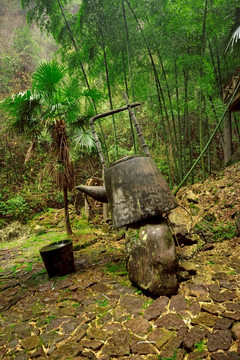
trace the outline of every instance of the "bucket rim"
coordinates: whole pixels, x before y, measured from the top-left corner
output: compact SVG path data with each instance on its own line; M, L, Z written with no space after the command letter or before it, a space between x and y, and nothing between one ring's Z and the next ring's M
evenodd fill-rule
M70 239L66 239L62 240L48 244L49 245L46 245L39 250L40 252L41 253L53 251L63 248L64 246L72 244L72 240Z

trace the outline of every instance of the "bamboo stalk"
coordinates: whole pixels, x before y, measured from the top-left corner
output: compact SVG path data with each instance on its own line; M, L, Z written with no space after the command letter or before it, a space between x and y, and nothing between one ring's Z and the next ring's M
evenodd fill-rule
M211 136L210 137L201 153L196 160L188 172L180 183L177 188L174 192L173 194L176 195L179 190L187 179L202 157L206 151L222 122L230 106L240 87L240 81L239 81L233 94L231 97L231 98L221 118L215 128Z

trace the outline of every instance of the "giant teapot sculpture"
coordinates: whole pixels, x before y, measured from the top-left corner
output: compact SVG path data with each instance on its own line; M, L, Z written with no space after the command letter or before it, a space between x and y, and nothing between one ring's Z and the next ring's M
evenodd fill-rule
M139 103L133 103L118 109L112 110L106 113L97 115L90 119L90 123L97 147L100 158L104 171L104 180L105 186L100 187L96 186L77 186L77 189L99 201L109 203L109 207L112 217L113 226L117 228L135 223L142 220L166 213L178 205L176 200L169 188L163 176L158 169L151 157L138 123L132 108L141 104ZM146 156L128 156L120 159L114 163L109 168L105 169L105 161L101 147L94 125L94 121L98 119L124 110L128 110L134 125L143 149ZM127 98L125 98L128 104Z

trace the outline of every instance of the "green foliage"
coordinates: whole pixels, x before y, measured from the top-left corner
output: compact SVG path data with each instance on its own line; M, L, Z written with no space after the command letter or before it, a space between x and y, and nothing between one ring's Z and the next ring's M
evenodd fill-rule
M56 319L58 317L55 315L51 315L47 316L47 317L45 321L45 324L49 324L52 320Z
M33 89L35 89L41 94L42 92L45 96L45 93L52 94L57 91L57 88L59 84L65 77L67 70L64 66L60 64L55 61L50 62L52 63L48 63L48 62L40 64L35 73L34 73L32 77L33 83Z
M237 232L236 225L232 224L233 223L231 223L225 224L221 224L216 227L213 227L212 232L213 230L214 237L216 241L221 241L231 239L236 236L237 236Z
M200 341L196 344L195 345L196 350L200 353L205 351L207 348L206 344L206 340L202 340Z
M55 61L41 64L33 76L33 89L25 91L30 85L30 76L40 59L38 41L34 33L21 21L16 21L18 29L12 30L12 16L6 19L4 31L7 35L1 43L2 53L0 57L1 83L4 94L9 94L13 89L15 95L2 103L7 114L2 126L7 125L14 131L23 135L25 139L44 143L45 151L49 153L50 147L46 147L53 139L53 130L57 119L61 118L65 123L68 143L74 159L78 162L79 154L83 154L83 145L91 158L84 157L85 163L94 156L92 149L94 144L92 136L87 129L89 118L93 115L124 104L120 94L123 89L127 91L132 102L136 100L142 102L142 109L136 113L141 126L159 168L172 185L179 183L191 166L209 137L224 108L221 96L222 86L229 76L239 65L237 56L223 56L223 44L229 44L229 49L234 44L234 52L239 44L239 4L234 0L219 0L208 2L197 0L192 3L175 0L138 2L134 0L116 1L94 1L85 0L78 2L71 0L61 1L62 10L58 1L40 0L22 0L22 5L27 13L28 21L36 24L43 31L52 35L59 47L57 57L62 56L63 65ZM117 133L112 127L112 120L101 122L108 147L110 162L116 160L116 140L119 145L118 150L118 157L129 155L134 153L130 127L121 115L120 119L116 117ZM24 155L27 151L27 144L21 153L21 161L16 161L13 154L6 154L3 144L0 150L4 149L4 171L10 175L4 175L4 183L21 184L28 180L35 181L36 173L25 172ZM213 145L205 157L203 166L192 175L191 182L217 169L222 165L222 141L220 131L213 140ZM43 157L43 165L48 161L51 175L56 169L54 181L62 184L67 175L66 168L59 160L59 152L50 165L49 158ZM20 2L13 0L9 6L7 1L0 6L4 13L21 13L19 6ZM233 127L235 145L238 140L237 128ZM96 167L89 166L88 174L96 171ZM15 148L12 142L8 141L9 151ZM6 194L6 200L12 198L13 194ZM216 229L216 237L221 236ZM234 233L229 228L228 233Z
M144 309L149 308L147 307L155 301L152 299L148 300L146 300L146 301L142 307Z
M20 195L11 198L5 202L5 201L2 195L0 193L0 210L1 214L5 216L10 217L15 220L25 220L28 218L29 210L29 206L25 199Z
M100 300L96 301L96 304L100 307L107 307L105 306L109 305L108 299L107 298L103 300Z
M236 225L231 222L223 223L216 225L216 220L214 216L215 215L208 214L210 215L205 216L204 220L201 221L201 222L194 225L195 230L201 235L201 234L206 235L212 234L214 242L215 241L222 241L226 240L231 239L236 236L237 236L237 230Z
M115 264L109 263L106 264L106 272L111 274L118 275L122 276L127 275L126 265L124 261Z

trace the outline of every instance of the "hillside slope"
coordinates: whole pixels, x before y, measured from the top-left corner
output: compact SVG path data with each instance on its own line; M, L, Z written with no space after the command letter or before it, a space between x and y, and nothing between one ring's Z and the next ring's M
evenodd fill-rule
M39 249L48 242L65 239L64 230L59 210L52 210L34 220L38 227L38 235L0 244L1 271L0 276L0 304L1 316L0 353L4 359L95 359L108 360L112 359L157 360L240 360L240 240L235 222L238 218L239 206L239 164L228 168L221 174L204 182L183 188L179 193L178 198L180 204L173 217L186 230L185 239L189 240L188 244L180 244L177 250L180 256L181 270L181 282L178 294L171 297L162 296L153 300L131 285L128 279L124 263L124 239L117 233L105 233L100 229L88 224L85 219L75 218L74 252L76 272L61 278L48 279L39 255ZM191 244L193 240L199 242Z

